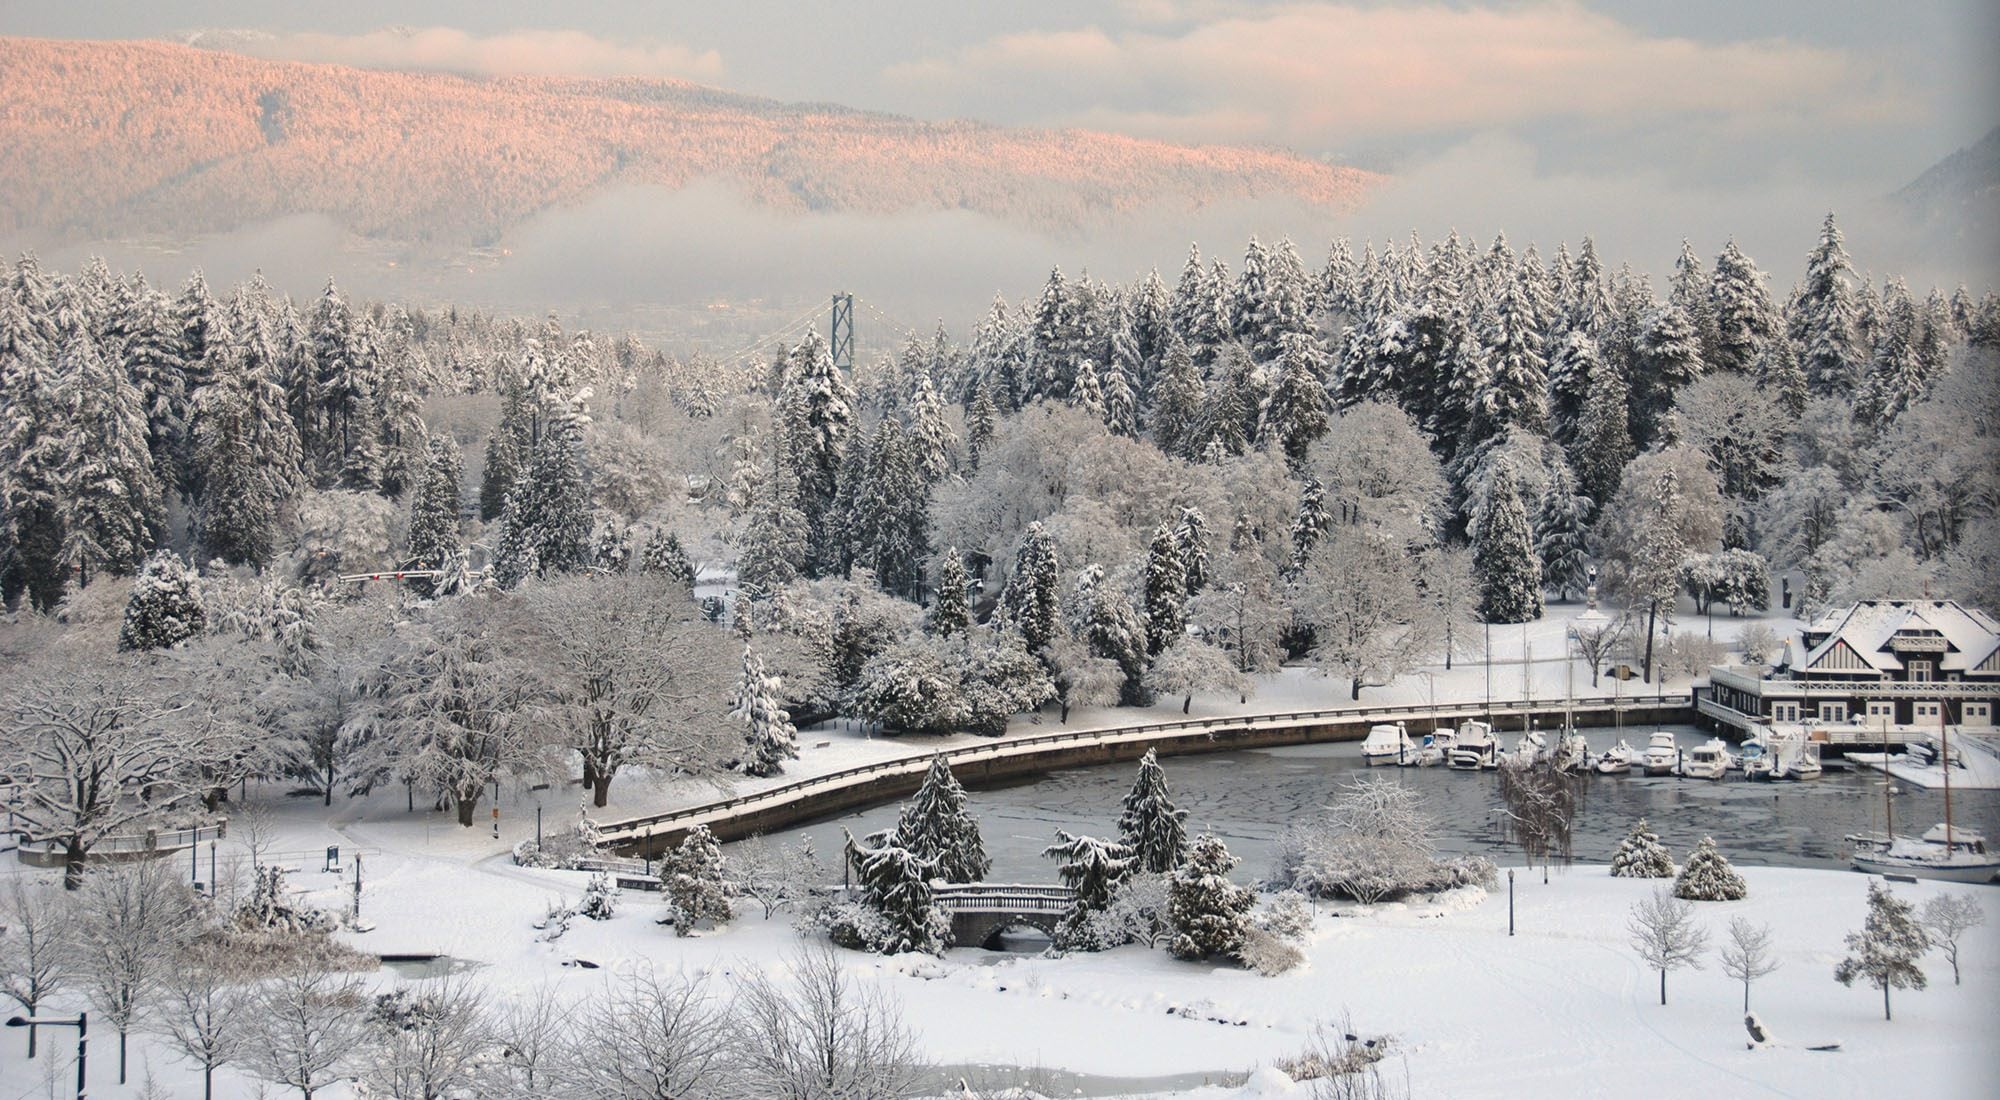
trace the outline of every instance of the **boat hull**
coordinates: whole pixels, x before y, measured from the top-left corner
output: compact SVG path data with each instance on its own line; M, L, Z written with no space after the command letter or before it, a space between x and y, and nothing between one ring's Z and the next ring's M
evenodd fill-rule
M1851 861L1855 869L1872 874L1898 874L1937 880L1970 883L1987 883L2000 874L2000 859L1978 863L1947 863L1914 859L1900 859L1878 855L1855 854Z

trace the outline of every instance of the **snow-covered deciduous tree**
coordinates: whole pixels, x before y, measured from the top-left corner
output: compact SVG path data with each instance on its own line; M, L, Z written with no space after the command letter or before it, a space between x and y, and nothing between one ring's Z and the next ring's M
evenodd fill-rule
M1052 941L1055 948L1061 951L1097 951L1116 944L1104 942L1095 919L1106 910L1119 885L1134 868L1134 853L1128 845L1092 837L1072 834L1058 828L1056 842L1043 851L1043 857L1061 860L1058 875L1071 892L1070 905L1058 923Z
M944 755L934 756L924 779L911 801L904 806L893 834L895 842L932 865L935 877L950 883L982 881L991 864L984 847L977 821L966 806L966 792L953 775Z
M496 1054L485 985L462 974L451 974L378 996L369 1014L361 1061L361 1079L373 1093L399 1100L448 1100L455 1097L480 1094L486 1069Z
M731 716L745 724L746 755L742 765L746 775L761 776L781 774L784 759L796 759L798 755L796 731L791 722L789 713L780 704L781 682L766 671L762 660L747 643L744 650L742 672L731 700Z
M1590 671L1592 688L1598 687L1601 673L1626 640L1630 623L1624 615L1593 624L1572 625L1569 630L1570 637L1577 649L1577 655L1585 660Z
M780 909L807 900L822 882L823 871L809 837L789 849L758 834L739 844L728 864L730 887L735 896L750 898L762 907L767 920Z
M1919 918L1931 946L1942 952L1952 967L1955 986L1961 983L1959 955L1960 941L1966 932L1985 923L1985 912L1979 898L1970 893L1938 894L1926 901L1919 912Z
M1835 968L1835 979L1847 987L1859 979L1882 990L1885 1020L1891 1019L1891 989L1896 988L1922 991L1928 985L1919 961L1930 946L1929 938L1910 903L1895 896L1881 881L1871 880L1868 886L1868 912L1861 931L1848 934L1845 941L1849 953Z
M1694 901L1727 901L1740 900L1747 896L1747 884L1719 850L1712 838L1704 836L1677 875L1673 889L1676 898Z
M972 732L994 737L1004 731L1009 716L1033 709L1053 697L1054 689L1042 663L1027 653L1017 638L984 628L974 628L947 639L915 634L868 659L853 685L852 701L857 712L899 731L929 733Z
M1707 931L1695 921L1693 904L1676 897L1663 888L1657 888L1652 894L1634 905L1626 924L1634 950L1650 967L1659 971L1661 1005L1667 1004L1666 979L1669 971L1683 968L1702 969L1701 958L1707 947Z
M0 759L17 792L10 806L23 839L53 842L64 850L66 886L79 887L89 852L107 837L130 831L217 786L218 768L241 755L243 730L201 712L203 704L167 682L170 672L139 665L129 658L72 661L53 656L46 664L24 669L0 707Z
M1416 563L1403 549L1377 533L1355 526L1336 526L1312 560L1298 584L1295 606L1300 617L1314 626L1313 662L1322 674L1341 676L1349 681L1351 698L1359 699L1362 687L1385 684L1432 655L1439 639L1431 628L1415 573Z
M162 550L150 557L134 582L119 634L119 648L123 650L149 650L171 648L201 635L207 629L207 618L197 575L173 550Z
M1504 462L1492 474L1492 488L1485 515L1481 517L1474 544L1475 567L1482 580L1481 618L1493 623L1519 623L1539 618L1542 612L1542 587L1541 566L1525 504L1517 490L1511 469Z
M74 929L66 896L21 874L10 877L0 917L0 991L21 1006L27 1016L33 1017L38 1007L69 984L69 942ZM38 1027L29 1026L28 1057L37 1055Z
M950 916L937 904L931 883L935 875L935 865L890 839L875 846L849 837L850 850L867 904L882 918L878 939L867 946L881 954L916 952L941 955L950 942Z
M1775 971L1780 964L1775 952L1774 934L1768 925L1755 925L1739 915L1731 919L1728 926L1728 941L1719 950L1721 966L1726 975L1744 984L1743 1010L1749 1012L1751 986L1754 981Z
M1189 602L1189 617L1205 637L1229 653L1238 671L1245 674L1276 671L1280 657L1278 633L1289 617L1282 606L1279 576L1269 559L1254 547L1245 547L1224 557L1211 584Z
M306 962L287 969L260 986L248 1013L242 1065L257 1077L298 1091L307 1100L340 1077L359 1052L365 1032L363 983L357 976L337 972L322 963Z
M79 988L99 1015L110 1022L119 1039L119 1083L126 1081L127 1040L132 1027L155 1005L180 949L201 931L200 900L165 861L143 860L96 869L86 876L72 913L69 965Z
M1235 661L1228 653L1209 643L1193 637L1182 637L1156 656L1144 674L1142 682L1147 691L1157 695L1183 697L1183 714L1191 711L1192 695L1199 691L1212 690L1246 695L1254 682L1237 670Z
M1240 949L1250 925L1250 913L1256 903L1253 892L1230 881L1228 874L1239 863L1219 837L1204 833L1193 840L1183 863L1172 875L1169 886L1169 920L1175 932L1168 949L1178 958L1196 960L1219 956L1234 956Z
M1551 863L1559 860L1567 867L1572 860L1574 831L1585 802L1586 788L1582 777L1565 772L1549 754L1527 761L1509 758L1500 769L1499 786L1507 828L1530 864L1540 860L1546 885Z
M174 1053L202 1069L204 1100L212 1100L215 1069L238 1059L246 1044L248 1023L245 1019L253 994L224 946L198 940L180 951L165 977L155 1028L173 1043Z
M1184 824L1187 812L1176 807L1169 793L1163 768L1159 765L1156 752L1150 748L1140 760L1139 770L1133 786L1124 799L1119 825L1121 842L1131 850L1138 872L1165 873L1175 870L1186 856L1187 840Z
M1169 919L1169 875L1132 871L1120 878L1105 909L1089 918L1087 930L1079 935L1087 941L1109 947L1130 943L1142 944L1151 950L1170 942L1173 932Z
M686 833L679 845L661 857L658 872L677 936L688 937L703 921L715 926L726 924L731 916L727 870L719 845L706 825L696 825Z
M1642 818L1631 829L1615 851L1610 866L1610 874L1619 877L1658 878L1672 878L1678 873L1670 852Z
M1393 405L1372 401L1349 407L1333 419L1324 438L1311 447L1304 468L1320 487L1327 525L1364 525L1403 545L1420 546L1433 540L1442 520L1446 495L1444 475L1424 436L1410 416Z
M877 985L865 984L850 975L833 949L821 943L806 946L783 965L788 981L756 968L736 989L731 1012L733 1039L729 1077L744 1095L781 1100L831 1100L844 1097L903 1097L917 1089L919 1070L914 1039L893 1003Z
M700 976L680 971L666 978L647 968L611 981L601 995L584 997L577 1006L574 1021L542 1077L539 1095L604 1098L610 1100L732 1100L729 1052L734 1038L725 1009Z

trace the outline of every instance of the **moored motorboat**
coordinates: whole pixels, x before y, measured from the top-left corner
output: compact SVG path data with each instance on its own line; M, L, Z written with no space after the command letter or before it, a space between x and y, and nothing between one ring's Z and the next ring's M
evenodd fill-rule
M1718 738L1712 738L1707 742L1688 750L1684 753L1677 769L1680 776L1687 778L1718 780L1722 778L1727 769L1728 752L1726 743Z
M1647 776L1660 776L1672 774L1679 763L1679 753L1674 734L1668 731L1655 731L1651 736L1641 761L1644 772Z
M1456 739L1453 731L1446 729L1438 729L1424 735L1413 757L1405 762L1407 765L1425 767L1447 764L1450 752L1455 746Z
M1460 725L1456 735L1456 743L1447 756L1448 766L1456 770L1478 770L1498 767L1498 742L1494 739L1491 724L1477 720L1467 720Z
M1372 726L1362 744L1362 755L1365 763L1370 766L1392 765L1412 762L1418 748L1411 739L1402 723L1385 724Z

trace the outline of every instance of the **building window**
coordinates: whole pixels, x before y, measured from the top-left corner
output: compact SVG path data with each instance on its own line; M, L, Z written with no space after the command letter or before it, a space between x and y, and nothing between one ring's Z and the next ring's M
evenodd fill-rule
M1822 722L1839 723L1847 721L1848 715L1848 705L1844 702L1822 702L1819 706L1819 717Z
M1871 700L1866 703L1866 715L1872 721L1880 721L1884 720L1893 722L1895 710L1893 701L1885 700Z
M1927 721L1934 722L1940 720L1941 708L1940 702L1928 702L1918 701L1913 704L1913 721L1920 725Z
M1963 705L1963 712L1961 716L1962 724L1967 725L1990 726L1992 722L1991 713L1991 704L1987 702L1968 702Z
M1931 682L1933 678L1934 665L1932 661L1927 659L1912 659L1907 662L1908 682Z
M1777 722L1783 722L1787 723L1800 721L1800 704L1793 702L1773 702L1772 707L1772 719Z

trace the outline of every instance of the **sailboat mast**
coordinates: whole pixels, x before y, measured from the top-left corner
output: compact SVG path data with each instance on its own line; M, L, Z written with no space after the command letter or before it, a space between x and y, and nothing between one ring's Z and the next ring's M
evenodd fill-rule
M1949 754L1947 713L1948 701L1940 691L1940 765L1943 775L1943 784L1947 859L1953 850L1953 832L1950 775L1951 765Z

